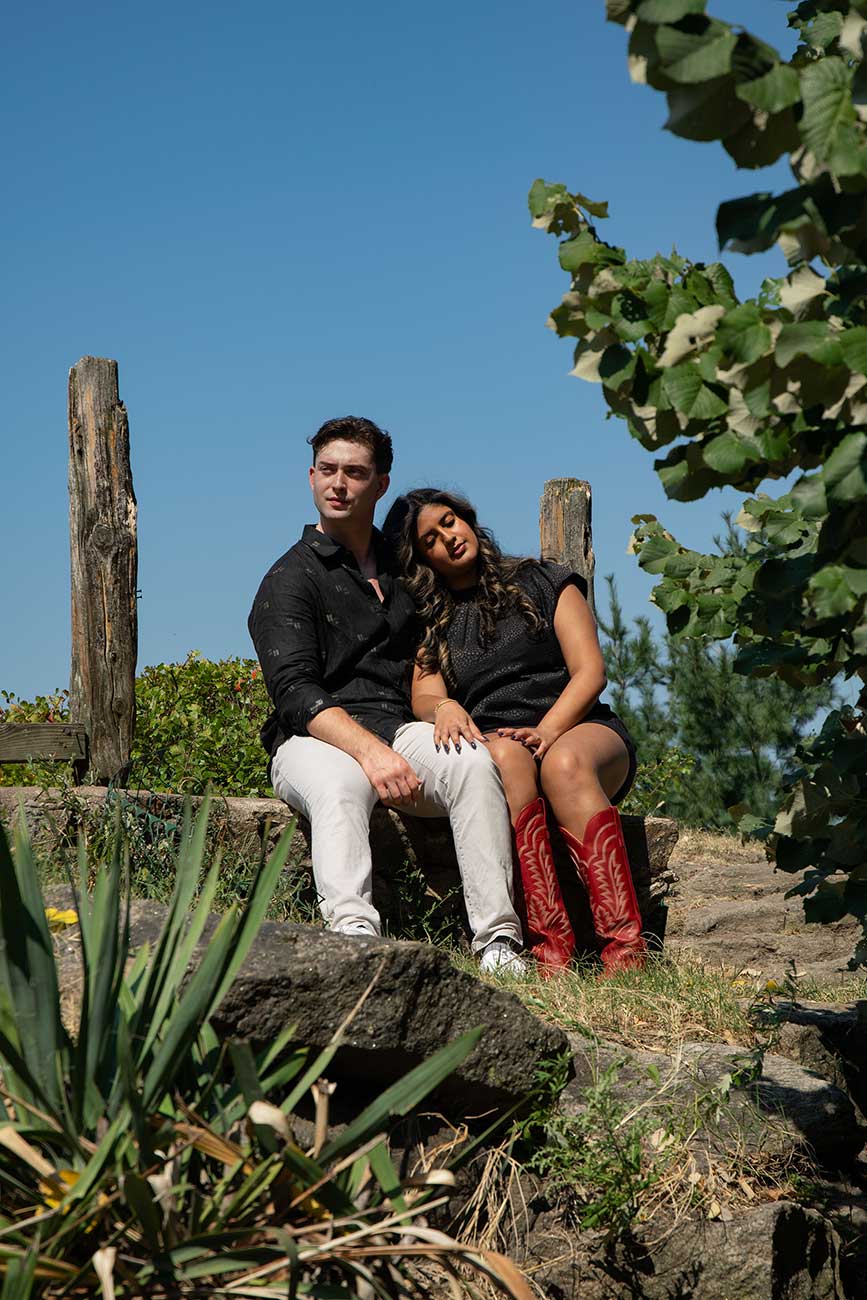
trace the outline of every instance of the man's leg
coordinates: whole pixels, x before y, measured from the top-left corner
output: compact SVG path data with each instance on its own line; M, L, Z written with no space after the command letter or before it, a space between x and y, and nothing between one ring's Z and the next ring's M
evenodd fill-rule
M449 816L462 880L467 914L473 934L473 950L480 951L499 935L523 945L521 927L512 902L513 869L510 824L500 773L482 743L474 750L466 741L460 753L435 750L432 724L416 721L399 728L392 747L406 758L424 784L417 803L401 805L401 810L417 816Z
M272 784L276 794L291 807L306 814L311 824L313 874L323 916L331 929L345 931L366 922L377 935L381 929L380 917L372 904L372 867L369 840L369 821L377 796L359 764L341 749L311 737L294 736L284 742L274 755L271 772Z

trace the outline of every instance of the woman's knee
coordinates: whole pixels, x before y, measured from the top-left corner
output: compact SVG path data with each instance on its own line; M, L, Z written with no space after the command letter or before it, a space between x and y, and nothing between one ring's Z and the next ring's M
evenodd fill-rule
M487 753L503 775L504 781L508 777L516 778L534 772L535 762L530 752L514 740L502 737L494 736L485 747Z
M583 751L580 746L571 744L563 747L553 746L544 756L541 763L541 780L543 789L553 793L559 790L571 790L598 786L599 780L595 764L591 755Z
M533 799L538 794L538 766L531 753L515 741L494 736L486 747L489 755L499 770L510 807L514 811Z

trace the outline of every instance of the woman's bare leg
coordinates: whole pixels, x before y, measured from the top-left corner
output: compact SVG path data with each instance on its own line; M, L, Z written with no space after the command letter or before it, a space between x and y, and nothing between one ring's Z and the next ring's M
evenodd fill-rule
M618 812L609 802L628 775L629 756L624 742L612 729L586 722L565 733L541 759L542 786L552 806L565 843L587 891L596 934L601 943L601 959L605 973L643 968L648 952L642 934L642 923Z
M539 766L531 752L513 740L494 735L489 738L491 756L500 767L514 833L514 845L517 858L516 889L527 944L538 963L542 974L549 976L568 967L574 952L574 936L562 896L554 865L548 829L546 804L538 789Z
M513 826L522 810L539 795L539 768L531 752L513 740L489 732L487 736L489 752L500 770L509 809L510 818Z
M541 787L550 803L558 823L577 839L582 839L589 820L598 812L610 806L610 800L627 778L629 767L629 754L622 738L610 728L594 723L583 723L563 734L548 750L541 761Z

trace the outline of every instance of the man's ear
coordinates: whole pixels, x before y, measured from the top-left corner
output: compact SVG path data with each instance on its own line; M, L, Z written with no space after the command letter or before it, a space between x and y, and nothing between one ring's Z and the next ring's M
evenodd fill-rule
M313 487L315 466L311 465L308 472L309 474L309 483L312 491Z
M379 486L376 499L379 500L387 492L390 482L390 478L389 474L379 475Z

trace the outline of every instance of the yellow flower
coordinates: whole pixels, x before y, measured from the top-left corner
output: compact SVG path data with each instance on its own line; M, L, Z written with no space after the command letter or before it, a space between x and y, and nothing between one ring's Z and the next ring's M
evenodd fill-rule
M44 910L50 930L54 932L59 932L65 927L77 924L79 919L76 911L72 909L62 910L53 907L49 907Z
M39 1190L42 1195L44 1205L49 1209L54 1209L59 1205L69 1188L75 1185L80 1175L78 1171L67 1169L56 1169L46 1178L39 1181Z

